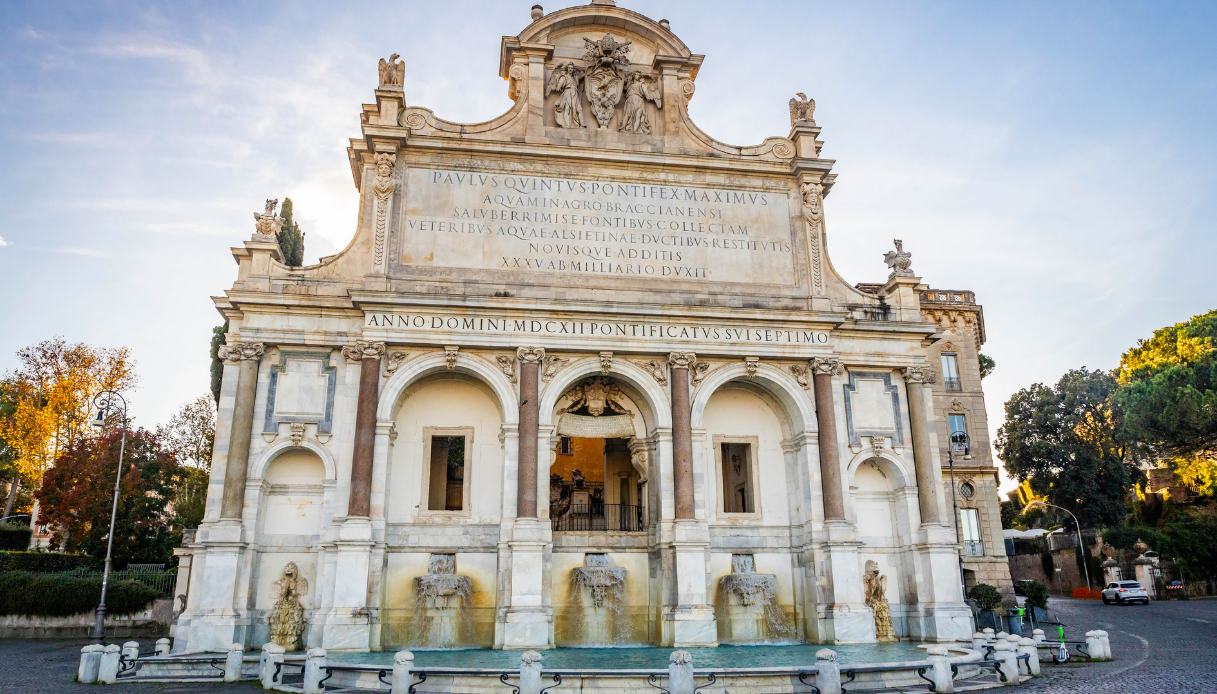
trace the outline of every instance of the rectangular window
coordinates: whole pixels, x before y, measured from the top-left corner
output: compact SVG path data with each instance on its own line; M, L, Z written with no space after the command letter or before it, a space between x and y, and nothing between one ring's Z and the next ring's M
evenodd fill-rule
M963 414L948 414L949 433L953 434L958 432L967 433L966 426L966 416Z
M957 355L953 353L943 353L940 359L944 386L947 391L960 391L961 389L958 366Z
M720 460L722 480L722 507L724 513L755 513L752 467L752 445L748 443L732 442L721 442L720 447Z
M561 455L568 456L573 455L573 439L568 436L560 436L558 454Z
M970 508L964 508L960 511L960 531L964 554L968 556L983 556L984 552L980 526L978 509Z
M429 440L429 471L427 509L433 511L465 511L465 491L469 459L466 435L446 435L430 435Z

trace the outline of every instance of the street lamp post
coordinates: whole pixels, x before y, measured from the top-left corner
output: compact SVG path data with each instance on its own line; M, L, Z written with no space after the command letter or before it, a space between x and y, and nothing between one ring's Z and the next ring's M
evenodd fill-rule
M1087 550L1083 543L1081 532L1080 523L1074 514L1066 508L1040 500L1035 500L1027 504L1026 508L1037 505L1050 507L1058 509L1068 514L1074 521L1077 533L1078 548L1082 553L1082 563L1084 574L1088 589L1090 589L1092 584L1089 576L1087 559L1086 554Z
M127 403L119 393L111 390L104 390L94 398L94 404L99 408L92 424L100 428L105 426L109 413L121 406L121 418L120 449L115 481L110 522L99 603L96 609L96 619L92 635L93 639L99 642L104 638L104 622L106 610L106 599L109 575L111 571L113 541L125 449L125 437L127 426Z

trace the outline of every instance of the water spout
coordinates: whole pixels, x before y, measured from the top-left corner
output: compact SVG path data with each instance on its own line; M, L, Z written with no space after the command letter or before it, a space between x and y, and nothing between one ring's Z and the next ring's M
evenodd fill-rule
M416 605L414 619L414 629L421 647L443 648L463 645L468 629L470 600L472 595L472 584L469 577L456 574L455 554L433 554L429 561L427 574L415 578Z
M720 630L726 632L726 637L719 640L732 643L762 643L789 639L795 637L795 628L776 600L777 582L775 574L756 574L754 558L751 554L732 554L732 573L719 579L717 603L719 612Z
M575 632L581 645L610 645L624 643L625 622L623 618L625 585L627 572L624 568L613 566L606 554L590 553L585 556L584 566L574 568L571 573L571 592L575 609Z

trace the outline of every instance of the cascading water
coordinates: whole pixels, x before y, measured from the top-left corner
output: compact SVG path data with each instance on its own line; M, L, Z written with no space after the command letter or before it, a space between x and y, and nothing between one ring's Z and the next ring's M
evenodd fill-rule
M585 555L584 565L571 571L571 591L574 609L574 631L581 645L610 645L625 643L624 631L626 627L623 615L625 598L626 569L612 565L606 554L590 553Z
M456 563L454 554L432 554L428 564L428 573L415 579L416 605L414 618L416 638L420 647L443 648L464 645L470 614L470 600L472 593L472 584L469 577L456 574Z
M795 637L795 628L776 600L777 582L775 574L756 574L753 554L737 554L732 556L732 572L719 580L717 604L719 612L720 632L725 632L726 638L720 637L720 641L734 643L759 643L786 640Z

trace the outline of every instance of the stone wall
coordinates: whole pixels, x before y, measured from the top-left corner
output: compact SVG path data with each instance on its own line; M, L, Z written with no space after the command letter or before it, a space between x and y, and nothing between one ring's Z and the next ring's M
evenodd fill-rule
M74 615L57 617L15 615L0 615L0 638L44 639L88 637L95 623L95 613L90 611ZM135 637L161 637L169 635L169 625L173 618L172 599L162 598L154 601L148 609L134 615L116 616L106 616L106 637L112 639Z
M1046 585L1053 594L1069 595L1075 587L1084 587L1086 583L1076 558L1076 548L1058 549L1051 552L1055 568L1061 569L1058 582L1057 576L1046 576L1042 564L1042 555L1038 553L1009 556L1009 567L1011 579L1015 581L1026 579L1036 580Z

